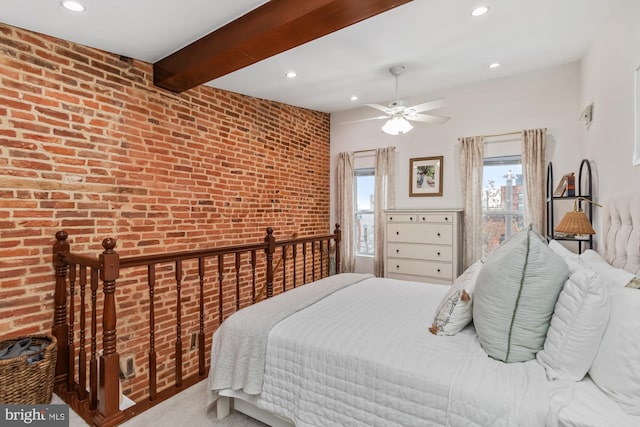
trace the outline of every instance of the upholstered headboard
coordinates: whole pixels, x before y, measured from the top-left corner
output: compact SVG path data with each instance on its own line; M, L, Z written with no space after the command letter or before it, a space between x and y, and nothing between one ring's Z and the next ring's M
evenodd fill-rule
M611 265L621 268L640 276L640 193L636 192L606 199L603 205L603 219L604 251L603 256Z

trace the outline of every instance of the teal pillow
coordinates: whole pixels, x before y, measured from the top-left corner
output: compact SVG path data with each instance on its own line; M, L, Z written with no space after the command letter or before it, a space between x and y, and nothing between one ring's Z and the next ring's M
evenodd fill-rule
M549 248L544 238L530 225L500 245L487 259L477 279L473 303L473 320L482 347L489 356L505 362L520 362L534 359L537 352L543 349L546 335L558 296L569 274L567 265L563 259Z

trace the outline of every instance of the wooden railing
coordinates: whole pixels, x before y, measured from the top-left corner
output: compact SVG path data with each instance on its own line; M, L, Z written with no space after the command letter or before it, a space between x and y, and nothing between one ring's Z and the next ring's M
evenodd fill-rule
M55 385L55 392L91 425L114 426L126 420L205 378L208 371L208 350L205 346L205 326L215 312L217 319L214 329L229 315L241 308L241 289L251 284L251 295L248 305L257 301L256 284L262 276L267 299L274 294L274 256L279 249L281 253L282 292L300 285L329 275L332 267L330 252L334 252L335 271L340 271L339 249L341 233L338 224L333 234L277 241L269 227L264 241L250 244L143 256L122 257L115 251L116 241L112 238L104 239L102 243L104 250L97 258L71 252L67 232L58 231L53 249L53 258L56 280L54 299L55 304L53 334L57 337L58 346ZM120 410L120 356L117 350L117 314L116 295L120 289L116 284L123 272L136 267L146 267L146 283L148 290L148 376L148 398L125 411ZM169 264L176 274L171 289L175 294L174 385L158 391L155 300L157 290L167 291L169 287L157 282L156 268L163 264ZM182 288L185 262L197 263L198 294L197 373L183 379ZM214 280L217 290L216 307L206 307L205 288L209 286L207 266L216 265ZM234 287L235 304L225 312L224 305L225 288ZM98 302L99 282L102 282L102 306ZM102 337L102 348L98 351L98 337ZM243 267L243 259L245 267L248 261L250 272ZM225 279L230 271L231 279Z

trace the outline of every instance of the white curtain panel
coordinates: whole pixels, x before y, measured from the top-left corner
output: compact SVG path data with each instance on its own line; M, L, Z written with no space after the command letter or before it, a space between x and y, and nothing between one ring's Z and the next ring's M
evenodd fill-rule
M336 181L337 209L336 216L342 232L340 247L341 272L353 272L355 268L354 235L354 217L355 213L354 206L354 158L353 153L344 152L338 154Z
M484 141L481 136L460 138L460 168L462 175L461 180L463 187L463 198L465 203L464 212L463 255L463 269L465 269L482 257L482 191L484 156Z
M375 179L374 204L374 231L375 235L374 240L375 244L374 255L374 274L378 277L384 277L384 258L385 228L384 209L393 209L395 206L395 147L385 147L376 150Z
M545 234L545 215L546 189L545 185L546 175L546 150L545 146L546 130L544 129L523 130L522 151L522 160L523 176L525 184L525 225L532 224L541 234Z

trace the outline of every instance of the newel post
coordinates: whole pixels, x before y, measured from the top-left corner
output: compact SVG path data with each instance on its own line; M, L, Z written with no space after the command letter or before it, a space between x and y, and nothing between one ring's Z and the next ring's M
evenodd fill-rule
M102 245L105 250L99 257L100 279L103 283L104 300L102 325L103 329L103 353L100 359L99 369L98 408L104 424L110 425L119 412L119 356L116 350L116 318L115 293L116 281L119 275L119 255L114 250L117 242L112 238L103 239Z
M273 294L273 282L274 278L273 263L273 255L275 251L275 238L273 235L273 230L270 226L267 229L267 235L264 240L267 245L265 251L267 258L266 273L267 287L267 291L266 298L270 298Z
M340 248L341 236L341 232L340 225L336 223L334 232L335 238L335 273L337 274L341 272L340 268L341 268Z
M53 246L53 263L55 271L56 282L54 296L54 323L52 329L52 335L57 339L57 358L55 374L55 384L65 383L68 375L68 361L69 357L68 346L68 328L66 310L67 291L66 290L66 277L68 269L68 264L62 255L70 253L70 245L66 240L68 236L67 231L58 231L55 236L56 240Z

